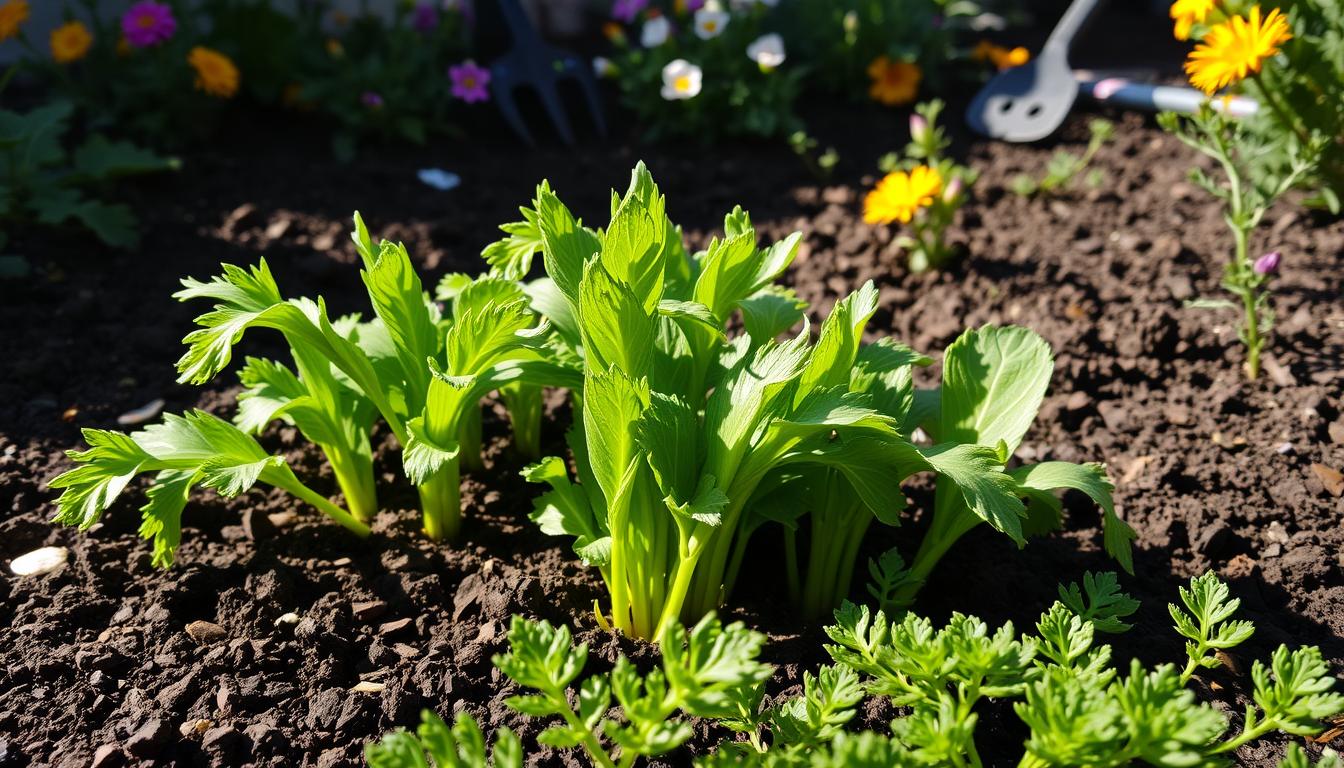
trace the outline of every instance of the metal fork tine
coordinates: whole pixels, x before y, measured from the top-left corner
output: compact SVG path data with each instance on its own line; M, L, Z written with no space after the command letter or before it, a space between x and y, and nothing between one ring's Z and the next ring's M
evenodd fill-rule
M495 102L501 114L509 125L523 140L530 147L536 147L536 142L523 120L515 99L514 86L511 79L492 77L492 94Z
M608 135L601 107L600 97L596 81L591 71L586 68L583 63L573 57L565 57L565 63L566 69L565 74L578 82L588 104L598 133L603 139Z
M575 139L571 126L560 100L554 79L533 83L545 108L555 125L559 134L566 145L575 145Z

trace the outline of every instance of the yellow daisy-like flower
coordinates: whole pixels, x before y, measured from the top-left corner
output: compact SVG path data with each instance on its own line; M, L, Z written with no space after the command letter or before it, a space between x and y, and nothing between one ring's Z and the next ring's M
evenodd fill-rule
M937 170L927 166L917 166L908 173L901 171L892 172L882 179L865 197L863 208L864 222L871 224L887 224L897 221L908 223L921 208L931 205L942 190L942 179Z
M872 81L869 92L872 99L888 106L894 106L913 102L917 94L922 72L918 65L902 61L893 61L886 56L879 56L870 63L867 71Z
M78 21L70 21L54 29L50 35L50 44L53 60L59 63L70 63L84 58L92 46L93 38L92 34L84 24Z
M1185 64L1185 69L1192 84L1209 95L1260 71L1264 60L1278 53L1281 44L1292 38L1287 19L1277 8L1262 19L1259 6L1254 6L1247 17L1234 16L1210 29L1202 42L1190 54Z
M1174 37L1179 40L1189 40L1191 30L1194 24L1205 22L1211 12L1215 9L1217 0L1176 0L1172 4L1169 11L1170 18L1174 20Z
M222 98L230 98L238 92L240 78L238 69L231 59L217 51L201 46L196 46L189 53L188 62L196 72L195 88L210 95Z
M30 16L29 3L25 0L8 0L0 5L0 42L17 36L20 27Z

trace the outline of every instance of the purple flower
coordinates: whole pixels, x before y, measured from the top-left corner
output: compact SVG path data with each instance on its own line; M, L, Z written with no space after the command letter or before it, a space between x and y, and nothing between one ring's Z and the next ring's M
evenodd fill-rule
M692 13L701 9L705 6L706 0L686 0L685 6L687 12Z
M174 35L177 25L169 5L148 0L143 0L131 6L123 16L121 22L123 33L129 45L138 48L150 47L165 42Z
M452 81L451 94L467 103L485 102L489 100L488 86L492 75L489 70L479 66L474 61L468 60L461 64L449 67L449 74Z
M1274 251L1265 254L1256 259L1253 265L1253 271L1257 274L1263 276L1269 275L1274 273L1279 269L1282 258L1280 252Z
M422 33L428 33L433 31L438 27L439 21L439 15L438 10L432 3L421 3L415 6L412 16L412 25L414 29Z
M370 109L379 109L383 107L385 102L382 96L378 93L374 91L366 91L361 94L360 99L361 103L366 107Z
M927 120L921 115L915 113L910 116L909 121L909 128L912 141L917 144L922 144L927 137L929 128Z
M616 20L620 21L627 24L634 22L639 13L648 5L648 0L615 0L611 10L611 17Z

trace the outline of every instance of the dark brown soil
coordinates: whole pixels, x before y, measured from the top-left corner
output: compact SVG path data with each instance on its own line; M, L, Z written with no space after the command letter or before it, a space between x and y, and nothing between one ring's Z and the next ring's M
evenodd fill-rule
M69 465L62 451L80 445L79 427L114 427L117 415L162 396L170 412L198 406L222 413L237 383L227 374L204 390L174 385L173 365L195 310L168 298L180 276L212 274L220 261L248 263L265 254L288 295L324 295L336 312L355 311L363 301L346 222L357 206L378 234L405 241L428 278L482 267L476 255L545 176L579 214L596 221L636 160L646 159L693 242L705 241L737 202L749 209L764 238L802 229L807 245L787 277L818 309L872 278L883 299L872 328L936 354L965 327L987 322L1022 323L1047 337L1058 355L1052 392L1019 455L1026 459L1105 460L1112 470L1121 514L1137 528L1136 575L1122 581L1143 604L1134 632L1115 641L1118 656L1161 662L1182 654L1164 608L1184 578L1211 567L1226 575L1258 630L1242 657L1265 658L1277 643L1319 644L1332 664L1344 663L1344 502L1312 467L1344 468L1344 225L1285 206L1270 216L1256 247L1284 251L1271 360L1261 381L1244 381L1233 312L1183 309L1186 299L1217 295L1220 265L1231 245L1217 209L1183 177L1193 156L1149 123L1131 115L1098 160L1108 179L1099 190L1027 201L1006 190L1016 172L1041 172L1053 148L967 143L960 148L984 176L957 227L968 258L948 273L912 277L888 245L893 233L861 224L857 204L878 157L906 140L902 114L850 109L815 116L816 132L844 158L833 181L819 186L784 146L547 149L522 155L506 140L367 153L348 168L331 163L321 142L244 125L211 150L191 155L179 177L154 180L131 192L147 226L139 253L113 253L64 233L17 241L38 269L29 281L0 283L0 510L0 561L49 543L71 547L70 565L44 578L0 578L0 766L101 764L358 765L362 744L432 707L445 714L464 706L490 723L539 732L501 706L508 691L490 663L513 612L577 625L607 660L617 651L649 653L594 631L590 608L601 585L569 555L567 543L541 536L525 517L535 490L518 480L499 417L487 410L488 469L465 479L466 526L458 546L431 546L418 535L413 495L386 444L379 454L385 508L370 539L360 542L278 492L192 501L177 567L153 571L130 491L88 535L51 527L50 479ZM1096 510L1070 495L1068 529L1018 551L1003 537L978 529L956 546L926 588L918 608L939 618L957 610L1028 627L1053 598L1054 584L1112 566L1101 552ZM797 626L771 589L772 563L761 562L761 581L742 584L732 614L770 633L779 691L824 659L818 628ZM328 468L288 429L275 429L265 440L321 492L336 493ZM982 749L992 764L1010 764L1023 736L1010 711L988 707ZM917 491L911 524L873 532L867 552L916 547L927 500ZM443 194L420 185L413 172L436 164L462 174L463 187ZM1212 697L1234 705L1250 686L1246 677L1214 672ZM1244 765L1271 766L1283 745L1273 742L1239 755ZM198 619L220 625L224 638L199 644L184 629ZM556 452L567 413L552 414L544 437ZM1087 118L1078 116L1065 131L1063 146L1078 149ZM249 351L279 353L275 339L258 332L245 343ZM361 680L386 684L379 693L350 692Z

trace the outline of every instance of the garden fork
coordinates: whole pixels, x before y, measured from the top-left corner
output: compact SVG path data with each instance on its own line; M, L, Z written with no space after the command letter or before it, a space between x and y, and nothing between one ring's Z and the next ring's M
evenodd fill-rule
M535 90L563 141L570 146L575 143L574 134L561 101L557 85L564 77L577 81L592 113L593 122L600 136L606 137L606 129L596 80L590 67L578 57L555 48L544 41L525 13L518 0L496 0L512 38L512 47L491 65L491 85L492 95L506 121L529 146L535 146L536 142L523 120L515 98L518 87L530 87Z

